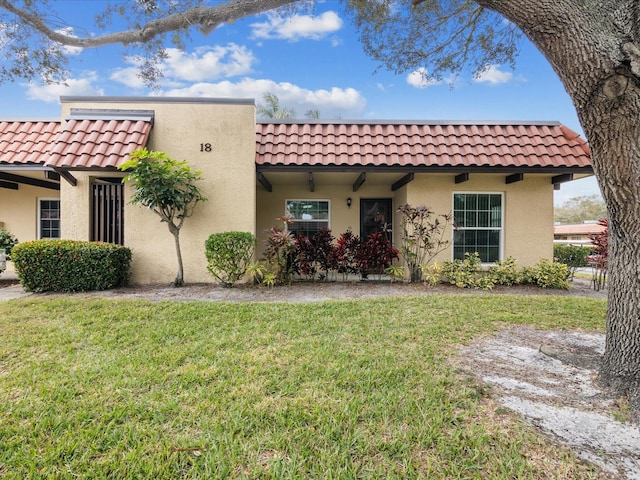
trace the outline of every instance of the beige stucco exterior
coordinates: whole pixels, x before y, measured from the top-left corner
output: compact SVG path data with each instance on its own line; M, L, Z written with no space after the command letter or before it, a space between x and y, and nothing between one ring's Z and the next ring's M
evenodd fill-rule
M307 169L294 167L287 171L265 168L261 171L273 187L270 192L256 178L256 134L255 105L253 100L231 100L134 97L62 97L62 122L71 114L71 109L124 111L141 110L153 112L153 123L147 147L151 150L163 151L176 160L185 160L194 169L202 171L201 189L208 201L198 204L192 217L187 219L180 235L186 283L215 282L206 267L204 244L210 234L227 231L253 232L258 238L257 257L261 257L268 230L281 222L275 219L284 215L286 200L326 200L330 202L330 227L335 238L349 229L360 236L360 202L364 199L389 199L392 203L392 224L394 245L401 245L400 216L396 211L401 204L426 205L438 214L452 213L454 193L499 193L503 199L502 259L514 257L520 266L533 265L543 258L553 258L553 174L526 173L523 180L506 184L507 173L471 173L467 181L455 184L456 172L442 173L415 172L413 179L394 191L391 187L407 174L400 169L385 171L367 168L366 181L353 190L361 171L355 169L333 172L326 168L313 172L311 182ZM24 185L18 190L0 189L0 222L21 241L38 239L38 200L60 198L62 239L90 240L91 212L91 184L95 178L122 177L123 173L114 169L71 170L76 186L60 179L60 191ZM124 244L133 252L132 279L133 284L170 283L175 278L177 267L174 240L167 227L154 213L143 207L130 204L131 185L125 187ZM436 258L439 263L452 259L452 249L448 248ZM444 239L452 240L454 231L449 226ZM43 176L43 172L34 170L30 175Z
M207 100L138 98L113 101L63 101L62 110L63 119L69 114L71 108L154 110L154 122L148 145L149 150L163 151L176 160L186 160L193 169L203 171L202 178L198 185L208 200L197 205L193 215L185 221L180 236L186 283L214 281L206 268L204 245L206 239L211 233L236 230L255 233L256 206L255 165L255 107L253 102L242 101L232 102ZM133 252L132 283L169 283L175 278L177 267L173 237L164 223L147 208L128 204L125 207L125 245ZM62 237L83 240L89 239L90 177L115 175L119 173L76 172L71 172L78 179L77 187L61 181ZM201 144L211 144L211 151L201 151ZM125 192L126 199L130 199L130 187Z
M383 183L365 184L356 192L352 192L352 182L359 174L337 173L334 174L324 174L316 183L315 191L311 192L305 182L305 176L301 174L299 183L279 183L278 174L269 175L269 179L274 181L272 192L267 192L262 186L258 186L257 201L257 224L259 251L264 245L267 230L276 225L282 226L282 222L275 220L285 214L285 204L287 200L330 200L330 227L335 237L350 228L355 234L360 235L360 199L389 198L396 204L397 192L391 192L389 184ZM352 206L347 208L347 197L352 199ZM287 182L291 182L291 177L287 176Z
M292 199L321 200L330 200L330 227L335 238L350 227L355 234L360 235L360 199L375 198L391 198L393 211L405 202L415 206L426 205L438 214L452 213L454 193L499 193L503 195L504 223L502 242L502 258L514 257L520 266L534 265L542 258L553 258L553 188L550 175L526 175L523 181L506 185L504 174L471 174L469 181L455 185L454 174L416 174L413 181L395 191L391 191L391 185L402 177L402 173L390 174L370 174L366 183L356 192L352 192L352 184L359 173L335 173L316 176L315 191L311 193L304 174L299 174L297 183L291 174L274 173L266 175L273 186L272 193L258 186L257 226L260 252L264 247L265 231L279 223L275 219L285 214L285 202ZM393 221L394 243L398 247L401 241L399 213L395 212ZM441 262L452 259L452 251L449 247L435 259ZM452 230L450 226L445 235L445 239L452 240ZM352 197L352 207L348 208L345 200Z
M523 181L510 184L505 184L505 174L472 174L467 182L455 184L453 175L425 175L416 175L415 180L407 186L407 202L412 205L426 205L436 212L441 213L453 211L453 193L501 193L503 197L503 240L502 260L511 257L515 258L520 266L533 265L543 258L551 259L553 255L553 188L550 175L525 175ZM447 249L438 257L438 261L452 260L452 249ZM452 239L451 230L445 238Z
M55 190L22 184L18 190L6 189L0 188L0 225L15 236L20 241L26 241L38 238L38 204L39 200L50 200L59 198L59 192ZM38 172L31 174L43 178L43 172Z

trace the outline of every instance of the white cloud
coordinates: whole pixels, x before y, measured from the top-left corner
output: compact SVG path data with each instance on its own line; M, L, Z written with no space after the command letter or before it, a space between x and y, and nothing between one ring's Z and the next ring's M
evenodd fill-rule
M422 67L408 74L406 78L407 83L416 88L422 89L440 84L441 82L435 79L429 78L427 70L423 67Z
M509 82L513 79L513 73L500 70L500 65L489 65L483 70L475 75L474 81L478 83L488 83L492 85L496 85Z
M132 89L141 89L146 88L143 80L138 75L139 71L136 66L130 66L132 67L120 68L115 71L110 75L110 79L117 82L122 84Z
M96 86L95 83L98 79L96 72L90 72L83 73L82 78L74 78L65 80L66 85L57 84L45 85L38 85L30 84L26 85L27 89L26 93L29 100L39 100L50 103L59 101L59 97L65 95L95 95L99 96L104 95L104 90Z
M164 75L159 81L162 86L167 87L179 86L184 82L201 82L248 74L252 72L252 66L256 60L252 52L245 47L231 43L226 46L210 46L198 47L192 52L186 52L173 48L166 49L168 57L160 67ZM140 62L137 58L129 58L125 61L131 66L118 69L111 74L110 78L130 88L141 89L146 87L138 75Z
M232 43L225 46L208 46L196 48L192 54L173 48L167 50L168 58L165 62L163 68L165 76L180 80L195 82L245 75L251 72L255 58L252 52L245 47Z
M284 17L275 13L267 13L267 21L265 22L251 24L254 38L273 39L281 39L295 41L306 38L310 39L319 40L341 29L343 25L342 19L333 11L328 11L318 16L304 15L293 15L288 17ZM333 42L334 46L340 43Z
M198 83L184 88L165 90L160 95L226 98L253 98L258 103L262 102L264 94L271 93L277 96L282 106L294 109L298 118L303 118L306 111L312 109L318 109L321 119L344 118L357 118L361 117L366 107L366 99L355 89L334 87L330 89L308 90L287 82L278 83L267 79L256 79L246 78L238 82L224 81L217 83Z

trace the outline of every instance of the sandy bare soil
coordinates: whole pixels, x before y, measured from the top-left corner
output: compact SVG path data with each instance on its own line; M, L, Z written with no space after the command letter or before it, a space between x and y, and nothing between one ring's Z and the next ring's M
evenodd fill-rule
M133 286L103 291L70 294L76 296L112 297L126 299L134 298L154 300L191 301L263 302L283 302L290 303L313 302L332 300L370 298L385 296L426 295L438 293L491 295L496 294L555 295L568 295L606 298L606 290L597 292L590 288L587 281L574 281L569 290L544 289L530 286L496 287L490 291L461 289L451 285L442 284L435 287L430 287L420 284L369 280L348 282L319 282L297 281L289 285L270 288L253 285L237 285L232 288L224 288L217 284L188 284L183 287L175 288L167 284ZM69 294L45 293L36 295L43 296L69 295ZM0 289L2 286L2 279L0 279Z
M554 441L568 446L581 458L602 467L610 476L604 478L627 479L640 479L640 427L626 422L625 401L611 396L596 384L600 356L604 351L604 335L577 331L540 331L526 326L508 327L494 337L481 338L460 350L456 363L471 375L492 386L492 396L503 406L517 413L541 430Z

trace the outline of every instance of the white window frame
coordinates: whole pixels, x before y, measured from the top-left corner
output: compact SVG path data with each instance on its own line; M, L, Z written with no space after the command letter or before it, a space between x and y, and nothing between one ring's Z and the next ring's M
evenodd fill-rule
M42 232L42 202L49 201L54 201L58 202L58 210L59 214L57 220L61 223L61 203L60 198L37 198L37 239L43 239ZM46 239L57 239L61 238L60 236L58 237L43 237Z
M285 215L289 214L287 206L291 202L327 202L327 219L295 219L294 222L295 224L295 220L299 221L319 223L326 223L326 228L331 229L331 200L322 198L323 199L307 198L292 198L288 199L285 199ZM289 226L287 224L287 230L289 230Z
M455 232L461 230L483 230L492 231L499 230L499 261L504 261L505 225L505 196L504 192L486 191L454 191L451 198L452 212L455 221L455 195L468 195L472 194L485 195L500 195L501 199L500 218L501 220L500 227L478 227L468 228L462 227L456 228L452 228L451 245L451 260L455 260ZM482 265L486 266L491 264L494 262L484 262L483 260Z

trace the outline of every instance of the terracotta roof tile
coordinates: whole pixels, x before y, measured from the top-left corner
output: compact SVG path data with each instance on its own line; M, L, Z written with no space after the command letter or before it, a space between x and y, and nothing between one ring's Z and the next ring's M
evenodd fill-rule
M62 132L52 148L50 159L46 162L46 166L70 168L95 168L116 167L126 160L131 152L146 145L152 125L150 121L138 120L96 119L69 119Z
M606 227L596 223L585 223L581 224L570 224L554 225L554 235L570 235L572 234L577 235L598 234L603 232L606 228Z
M301 122L284 121L257 123L256 164L268 166L377 166L465 167L476 166L503 167L564 167L587 168L591 166L588 145L577 133L558 123L539 124L535 123L511 124L489 123L399 123L359 122L355 123Z
M10 164L14 165L27 164L41 164L47 159L52 144L60 129L60 121L42 121L0 121L0 164Z

